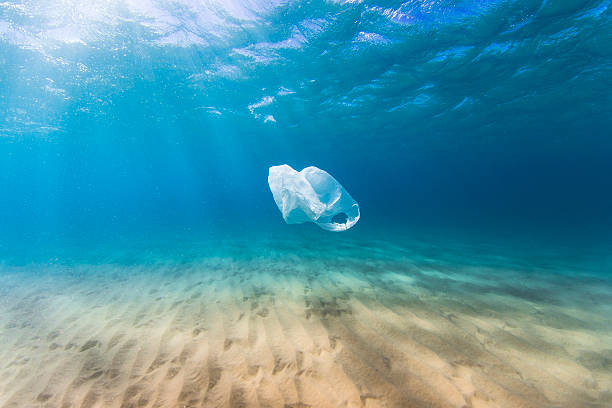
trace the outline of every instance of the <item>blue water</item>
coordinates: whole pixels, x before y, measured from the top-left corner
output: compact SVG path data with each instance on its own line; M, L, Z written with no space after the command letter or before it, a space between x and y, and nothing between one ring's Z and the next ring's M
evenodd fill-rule
M612 219L611 141L612 73L610 6L608 2L555 1L533 2L333 2L173 3L155 2L111 3L91 9L84 1L61 5L39 2L5 2L0 5L0 219L3 241L11 242L58 236L82 237L150 230L200 231L229 228L247 223L268 226L282 224L266 184L268 166L287 163L298 169L314 164L335 176L361 204L363 215L360 226L439 228L457 228L462 232L491 229L515 235L539 233L589 240L608 237Z
M165 270L224 268L246 276L208 289L257 291L260 276L271 292L280 290L269 276L286 276L297 293L327 273L335 277L321 283L320 304L330 304L324 293L349 298L369 284L377 302L393 296L393 310L413 289L426 291L438 301L446 296L485 315L512 305L541 305L555 329L601 330L599 349L588 342L567 350L571 364L578 362L597 374L575 401L566 394L532 399L533 406L607 406L612 390L606 377L612 345L606 313L612 303L612 4L609 0L477 1L205 1L111 0L94 5L86 1L0 1L0 276L5 278L0 304L9 328L28 318L8 306L39 298L27 286L46 288L45 277L65 274L69 286L50 286L49 300L59 301L74 288L84 298L99 281L111 292L119 286L109 276L151 273L151 282L135 280L134 285L167 285ZM287 163L297 170L313 165L330 172L361 205L361 221L349 231L331 234L311 224L286 226L267 186L268 167ZM3 398L13 382L0 383L0 407L27 405L31 400L61 402L40 390L30 398L25 391ZM585 311L579 324L554 307L562 305ZM187 293L198 276L179 275L176 285ZM412 288L403 293L408 278L384 277L390 270L410 277ZM532 313L516 306L519 327ZM35 325L30 334L45 337L51 328ZM345 279L355 279L341 295L328 288L342 286ZM583 351L602 365L583 363ZM0 318L0 342L9 337ZM128 295L109 296L107 307ZM420 274L423 268L435 270L436 278ZM564 353L550 347L552 360ZM497 303L495 296L508 296L508 303ZM342 360L349 377L353 366Z

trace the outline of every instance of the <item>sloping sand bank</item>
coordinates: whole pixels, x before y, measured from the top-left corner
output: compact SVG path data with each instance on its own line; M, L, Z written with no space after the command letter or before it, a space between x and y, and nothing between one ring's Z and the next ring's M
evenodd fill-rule
M610 282L591 277L556 276L554 271L451 265L428 259L415 259L393 250L369 249L371 256L349 257L347 251L369 251L362 245L319 258L315 253L279 249L272 256L207 258L189 263L158 262L142 265L97 264L93 265L3 267L0 276L0 408L50 407L286 407L612 407L612 288Z

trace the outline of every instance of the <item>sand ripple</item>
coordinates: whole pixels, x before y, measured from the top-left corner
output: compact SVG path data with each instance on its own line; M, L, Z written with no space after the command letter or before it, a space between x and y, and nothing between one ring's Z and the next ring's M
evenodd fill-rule
M563 280L555 287L554 296L542 289L551 282L534 281L528 286L518 273L465 266L461 271L403 260L355 263L283 257L272 259L213 258L187 264L142 266L93 265L4 268L0 281L5 289L0 298L0 408L44 407L112 407L123 408L152 407L612 407L612 327L609 323L610 285L595 280L572 286Z

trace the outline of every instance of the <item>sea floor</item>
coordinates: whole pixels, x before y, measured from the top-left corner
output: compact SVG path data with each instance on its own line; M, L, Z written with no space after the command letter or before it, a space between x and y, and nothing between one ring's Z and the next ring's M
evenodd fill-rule
M152 251L130 258L130 248L100 250L91 260L1 264L0 269L0 408L53 407L413 407L612 407L612 281L590 256L569 262L561 252L532 257L486 245L424 242L417 240L334 238L322 235L316 239L238 238L191 244L188 249L172 251Z

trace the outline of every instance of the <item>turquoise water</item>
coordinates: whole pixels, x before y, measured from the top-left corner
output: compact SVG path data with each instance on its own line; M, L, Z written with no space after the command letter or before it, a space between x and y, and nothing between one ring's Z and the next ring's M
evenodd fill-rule
M0 355L0 406L118 406L465 406L605 407L612 401L611 355L612 257L612 6L609 0L479 1L206 1L110 0L94 5L84 1L10 1L0 2ZM285 225L267 184L268 167L286 163L298 170L313 165L330 172L361 206L361 219L349 232L329 233L311 224ZM336 389L327 389L330 378L338 381Z
M51 234L75 237L149 230L223 230L246 222L279 226L279 218L266 185L267 167L284 163L299 169L314 164L335 176L360 203L364 214L361 223L395 228L402 225L432 228L493 229L524 234L540 233L582 239L609 237L611 203L610 161L611 53L610 7L606 1L484 2L254 2L250 3L160 2L107 3L94 8L78 1L62 4L39 2L4 2L0 7L0 135L0 222L8 242Z

